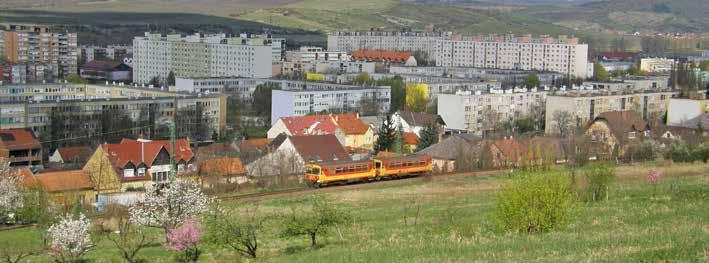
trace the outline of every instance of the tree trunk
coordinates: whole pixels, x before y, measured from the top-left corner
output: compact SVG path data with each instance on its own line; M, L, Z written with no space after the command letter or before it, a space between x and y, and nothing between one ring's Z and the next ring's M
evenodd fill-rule
M313 248L313 250L316 246L316 233L311 233L311 248Z

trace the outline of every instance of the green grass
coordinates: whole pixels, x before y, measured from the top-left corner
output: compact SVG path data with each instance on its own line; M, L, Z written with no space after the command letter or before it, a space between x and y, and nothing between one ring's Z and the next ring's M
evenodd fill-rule
M278 237L281 225L277 219L278 215L288 212L290 207L304 205L304 196L258 201L260 213L271 216L260 244L259 261L271 262L435 262L504 261L586 262L590 261L641 262L674 261L699 262L708 260L709 227L709 167L700 164L690 165L657 166L648 164L644 166L622 167L618 169L618 178L611 188L608 200L596 203L582 203L567 227L544 234L522 235L502 233L495 231L490 222L490 215L495 203L495 191L507 180L506 176L479 178L457 178L359 190L350 190L325 194L325 198L331 200L341 208L349 210L354 217L354 225L341 228L345 241L340 241L336 232L320 237L321 247L311 251L307 238L287 240ZM0 232L0 239L14 245L38 241L38 230L24 229L12 231ZM105 239L100 239L97 249L88 254L88 258L98 262L117 262L116 251ZM235 254L228 250L206 246L202 262L233 262ZM156 244L141 254L151 262L171 262L171 254ZM649 168L662 169L666 175L657 187L648 184L644 178ZM253 205L252 203L229 203L230 207L241 208ZM33 258L31 262L46 261L45 257ZM420 205L420 211L414 226L415 212Z

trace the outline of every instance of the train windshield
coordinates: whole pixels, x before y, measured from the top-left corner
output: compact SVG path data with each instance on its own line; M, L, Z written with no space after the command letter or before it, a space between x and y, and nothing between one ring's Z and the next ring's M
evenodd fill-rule
M314 167L307 169L306 173L307 172L309 174L320 174L320 168Z

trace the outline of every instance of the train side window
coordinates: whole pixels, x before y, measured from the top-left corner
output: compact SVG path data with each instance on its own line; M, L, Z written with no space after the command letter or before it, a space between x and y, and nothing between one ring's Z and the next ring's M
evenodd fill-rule
M338 167L338 169L337 167L335 173L342 173L344 169L342 167Z
M421 160L420 162L419 160L419 165L424 165L425 163L425 161Z
M375 164L375 168L378 169L382 168L381 167L381 163L380 162L376 162Z
M348 172L353 172L354 171L354 167L353 166L349 166L351 167L348 167Z

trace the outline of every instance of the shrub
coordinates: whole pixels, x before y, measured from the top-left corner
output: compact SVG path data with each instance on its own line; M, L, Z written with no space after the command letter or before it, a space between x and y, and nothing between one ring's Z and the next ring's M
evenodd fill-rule
M668 158L676 162L694 162L694 157L692 153L692 147L685 142L679 141L671 144L670 148L668 152Z
M628 161L632 162L639 161L652 161L656 160L661 157L662 149L661 145L657 142L653 140L648 139L641 142L631 143L628 147L624 153L623 158Z
M351 219L349 214L346 211L337 209L336 205L319 196L313 196L311 200L311 211L297 211L293 209L290 215L286 215L284 222L285 228L281 234L283 237L290 238L301 236L309 236L312 248L317 247L317 234L326 234L330 228L350 223Z
M553 170L544 172L524 172L516 174L514 178L500 190L497 196L497 204L493 214L493 221L501 230L522 233L546 232L565 225L569 220L575 204L574 196L570 190L570 180L562 171Z
M582 176L580 181L576 181L576 172L571 176L577 189L577 193L582 201L599 201L607 197L609 186L615 177L615 170L613 166L600 164L588 166L577 171Z

